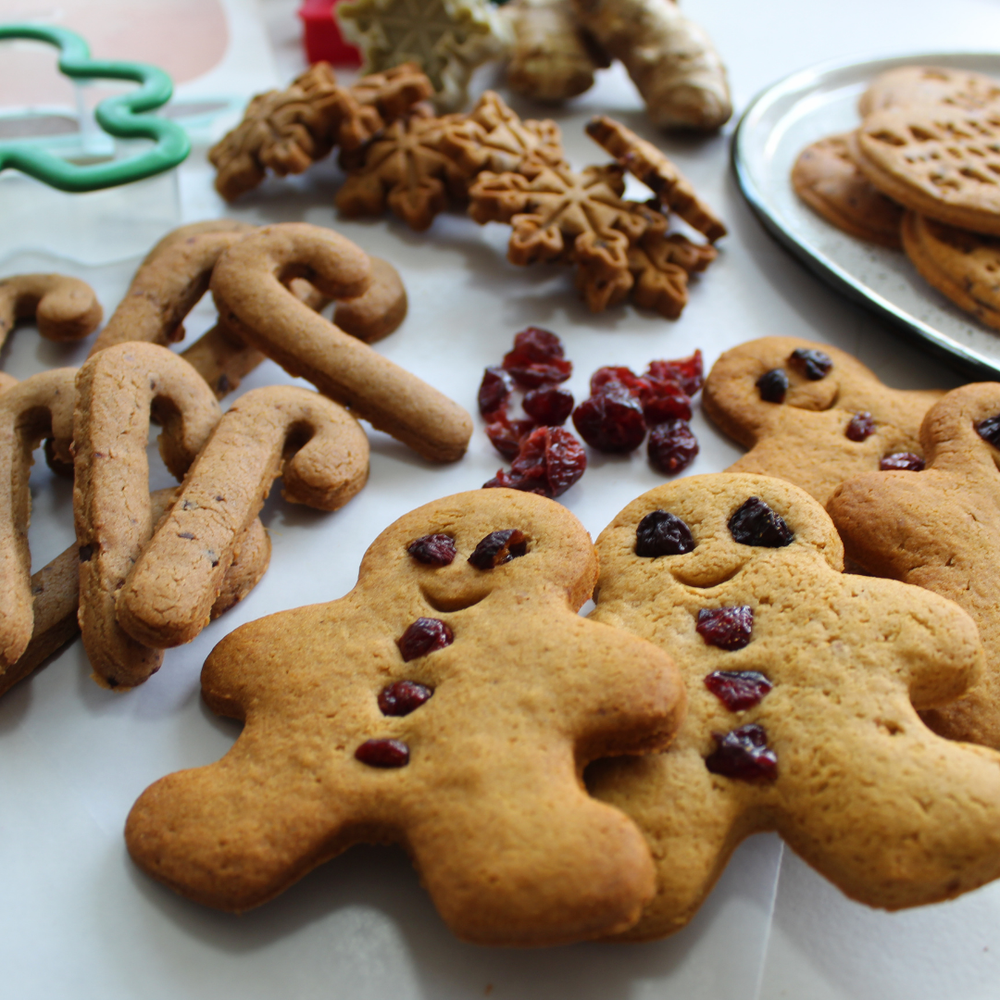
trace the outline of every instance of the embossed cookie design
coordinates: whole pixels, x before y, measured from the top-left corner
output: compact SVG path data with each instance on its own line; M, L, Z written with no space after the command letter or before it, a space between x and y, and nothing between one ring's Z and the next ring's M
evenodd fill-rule
M195 901L229 910L242 911L274 896L315 867L358 842L398 842L407 849L444 920L462 939L491 944L549 944L605 935L631 927L654 892L653 863L641 834L620 811L588 797L580 779L584 765L600 756L661 750L675 733L683 711L683 687L668 656L650 644L576 615L592 590L597 568L593 547L582 525L562 506L535 495L501 488L461 494L420 507L391 525L367 550L355 590L340 600L287 611L244 625L218 644L202 670L203 694L214 711L247 723L234 747L216 764L170 775L145 790L129 816L125 835L132 857L148 873Z
M944 393L938 390L908 391L891 389L879 381L873 372L850 355L834 347L791 337L768 337L744 343L722 354L706 378L702 401L703 409L722 431L750 450L725 471L769 475L795 483L823 504L840 482L865 471L923 461L918 429L925 413Z
M925 721L940 734L1000 748L1000 581L997 574L1000 551L1000 383L978 383L951 391L928 412L920 432L928 467L917 474L905 471L872 473L849 480L835 491L827 507L842 537L848 556L870 572L924 587L956 602L976 621L987 655L987 669L981 681L962 699L924 714Z
M687 718L665 754L600 762L587 770L587 785L598 798L627 812L645 832L657 863L657 895L629 936L643 940L671 933L690 921L740 841L754 832L776 830L795 852L852 898L890 910L950 898L1000 876L1000 756L988 749L947 741L928 730L916 712L959 696L982 668L983 654L973 622L953 602L895 581L842 574L842 548L833 525L820 506L796 486L762 476L720 474L683 479L648 492L625 508L596 541L601 569L593 619L649 640L672 655L686 677L689 705Z

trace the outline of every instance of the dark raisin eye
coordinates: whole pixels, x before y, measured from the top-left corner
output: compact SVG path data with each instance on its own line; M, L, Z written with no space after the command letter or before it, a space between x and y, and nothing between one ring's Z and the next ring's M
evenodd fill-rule
M743 648L750 642L753 622L753 612L749 606L730 606L709 609L705 608L700 609L697 617L696 630L707 644L731 651Z
M783 403L789 386L789 382L786 372L780 367L769 371L760 376L755 384L759 391L761 400L773 403Z
M455 640L450 627L440 619L421 617L411 624L397 641L404 663L448 646Z
M876 424L870 412L861 412L854 415L848 424L845 430L846 437L851 441L860 442L865 440L875 432L876 428Z
M732 537L737 543L754 546L777 548L790 544L794 538L794 534L781 517L758 497L751 497L741 505L731 517L728 524Z
M825 352L814 349L795 349L788 359L792 367L810 381L817 381L823 379L833 367L832 359Z
M909 471L923 471L925 467L925 460L916 454L907 452L901 452L884 456L880 461L880 471L894 470Z
M517 529L506 529L490 533L481 540L468 560L470 564L481 570L490 570L525 554L527 550L527 537Z
M731 778L753 782L773 782L777 777L777 757L774 751L767 747L767 733L760 724L748 724L725 734L712 733L718 747L706 758L706 766L710 772Z
M692 551L696 546L689 528L682 519L671 513L661 510L656 510L645 516L637 526L635 552L639 557L655 557L682 554Z
M1000 414L986 418L975 426L979 436L995 447L1000 448Z
M454 559L457 552L454 540L451 536L444 534L430 534L414 540L407 548L407 553L418 562L429 565L443 566L450 565Z

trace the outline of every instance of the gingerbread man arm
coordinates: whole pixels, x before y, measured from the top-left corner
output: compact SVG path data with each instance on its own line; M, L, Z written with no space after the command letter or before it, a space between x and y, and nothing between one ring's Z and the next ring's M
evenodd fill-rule
M89 285L78 279L57 274L23 274L0 280L0 346L4 343L17 319L34 316L41 336L54 341L74 341L86 337L96 329L102 317L102 309Z
M471 420L467 413L436 390L338 329L335 325L309 311L283 288L282 278L293 275L304 277L333 298L351 298L367 289L372 269L366 255L354 244L334 232L298 222L269 226L234 247L219 261L212 278L212 289L224 323L291 373L305 376L324 393L433 461L454 461L465 452L471 432Z
M0 395L0 469L6 470L8 489L0 492L0 524L4 529L0 534L0 577L5 581L0 596L0 666L4 670L11 669L24 652L32 636L33 620L28 532L31 502L28 479L33 460L32 453L43 438L54 438L56 451L67 454L72 437L75 369L63 368L37 374L11 387Z
M287 499L325 510L336 510L350 500L366 483L368 470L368 441L355 419L341 407L316 393L290 385L255 389L240 398L223 417L184 482L175 505L135 563L116 601L119 624L135 639L153 646L175 646L192 640L209 621L209 612L234 556L237 539L256 518L276 477L283 474Z
M162 651L150 649L132 639L117 626L115 607L117 593L153 529L149 500L146 449L150 411L155 411L164 429L158 442L165 464L178 479L182 477L222 415L211 389L187 363L165 347L141 343L126 343L102 350L84 365L77 376L77 402L74 417L75 470L74 513L80 557L80 622L84 644L96 675L110 686L132 687L148 678L162 662Z

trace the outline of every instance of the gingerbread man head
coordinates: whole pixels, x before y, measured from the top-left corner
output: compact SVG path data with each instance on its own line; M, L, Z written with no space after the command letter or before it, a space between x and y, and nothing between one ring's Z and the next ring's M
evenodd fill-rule
M943 393L939 391L907 391L891 389L851 355L827 345L789 337L766 337L739 345L720 356L707 377L703 392L703 407L708 416L728 435L751 450L725 470L774 476L796 484L824 504L840 481L879 467L883 461L921 460L918 432L923 415Z
M757 831L776 830L797 853L854 899L891 909L948 898L1000 875L1000 756L942 739L923 725L916 711L960 695L982 666L982 652L973 622L955 605L917 587L841 573L842 548L832 524L821 507L798 487L761 475L719 474L688 478L649 492L626 507L597 540L601 570L593 618L631 632L670 652L686 677L690 710L677 738L663 755L601 762L588 770L588 786L597 797L626 811L649 838L658 869L657 895L630 936L649 939L677 930L693 916L741 839Z
M633 924L654 889L653 865L641 833L621 812L589 797L581 784L582 767L599 756L661 749L670 741L683 712L684 692L669 657L649 644L577 615L597 576L593 546L580 523L560 505L532 494L497 489L460 494L422 507L398 520L375 541L363 560L357 588L339 601L283 612L241 627L216 647L203 669L203 692L212 709L247 722L234 748L217 764L168 776L147 790L132 809L126 832L129 851L144 870L196 900L230 910L243 910L272 897L317 865L358 841L399 842L407 849L447 924L463 939L492 944L547 944L614 933Z
M867 571L927 588L958 603L976 621L987 655L987 669L979 683L963 699L925 714L928 724L943 735L1000 748L1000 581L995 570L1000 560L1000 383L969 384L949 393L928 412L921 428L921 440L928 464L924 472L872 472L845 482L833 494L827 507L843 538L848 555Z

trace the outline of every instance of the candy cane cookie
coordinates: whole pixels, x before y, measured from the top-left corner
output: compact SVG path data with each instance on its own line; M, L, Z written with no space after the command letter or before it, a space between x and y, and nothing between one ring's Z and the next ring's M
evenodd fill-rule
M333 298L353 298L365 291L371 279L371 262L361 249L334 231L302 223L285 223L263 228L231 247L219 260L213 272L211 286L222 322L242 339L261 350L291 374L304 376L325 394L432 461L455 461L465 453L472 427L470 416L444 395L303 306L281 283L293 276L304 277Z
M118 627L114 609L117 593L154 529L148 487L147 439L150 416L162 425L159 450L170 472L181 479L222 415L211 389L190 365L167 348L145 343L124 343L103 350L85 363L77 377L73 435L75 455L74 514L80 562L80 623L84 644L97 680L113 687L131 687L146 680L162 663L162 652L139 644Z
M62 368L36 374L0 393L0 466L9 488L0 491L0 577L4 584L0 589L0 670L7 670L22 656L32 636L31 560L27 537L31 504L28 479L34 450L45 437L55 439L54 451L61 459L68 460L73 430L74 379L77 369Z
M31 577L31 592L33 600L33 629L31 639L21 657L0 676L0 697L18 682L31 674L51 656L78 635L79 579L79 562L78 547L75 542ZM215 618L231 608L250 592L266 571L270 557L270 540L260 520L254 519L240 541L238 554L224 578L219 595L211 610L211 619ZM159 520L168 509L177 493L177 487L153 492L150 499L154 519Z
M13 276L0 281L0 347L18 319L34 317L40 334L47 339L60 342L74 341L86 337L96 329L102 317L102 309L93 291L87 283L75 278L58 274L31 273Z
M149 645L170 647L191 641L204 627L234 555L236 542L258 515L276 477L283 475L285 499L323 510L337 510L363 488L368 476L368 442L356 419L341 406L315 392L294 386L269 386L246 393L225 414L186 477L175 504L135 563L117 599L118 622L132 637Z

